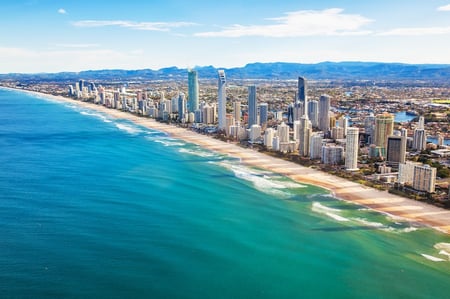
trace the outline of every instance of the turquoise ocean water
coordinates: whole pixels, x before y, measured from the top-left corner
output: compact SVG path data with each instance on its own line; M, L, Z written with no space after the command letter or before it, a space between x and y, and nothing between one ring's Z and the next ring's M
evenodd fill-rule
M64 104L18 92L0 89L0 298L448 298L450 293L450 238L431 229L408 223L333 198L322 189L296 183L273 173L240 165L238 160L212 152L131 123L69 104Z

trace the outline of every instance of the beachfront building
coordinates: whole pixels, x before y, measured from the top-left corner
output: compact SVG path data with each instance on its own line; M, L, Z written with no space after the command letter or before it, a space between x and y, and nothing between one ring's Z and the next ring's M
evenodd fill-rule
M348 129L346 140L345 163L345 168L350 171L354 171L358 170L358 161L359 139L359 128L352 127Z
M251 126L258 123L257 119L258 115L257 104L256 90L256 86L255 85L252 85L248 86L248 128L251 128Z
M399 167L398 174L398 182L402 184L411 185L412 185L414 177L414 167L420 165L418 166L422 165L422 163L409 161L404 162L406 163L401 163L397 166Z
M260 126L256 124L255 125L251 125L253 126L249 129L249 140L251 143L255 143L260 141L261 139L261 126Z
M221 130L226 130L226 80L225 71L223 70L218 70L218 129Z
M234 118L237 123L240 123L241 121L241 102L239 101L235 101L233 104L233 112Z
M259 123L261 127L265 128L266 124L267 126L268 116L268 104L266 103L261 103L259 106L259 112L260 110L259 117Z
M319 122L319 129L325 133L325 134L329 131L330 127L330 118L329 114L330 106L330 97L327 95L321 95L319 99L319 107L318 105L319 110L318 114Z
M310 143L310 154L309 152L310 159L319 159L321 158L322 150L323 137L319 134L316 133L311 136Z
M314 100L310 101L308 101L308 117L310 120L313 128L317 128L318 126L318 122L319 108L318 101Z
M178 121L181 122L185 122L186 120L186 110L187 112L186 105L185 93L180 93L178 99Z
M344 149L342 146L330 145L323 145L322 147L322 151L321 162L326 165L337 165L341 163L343 159Z
M197 71L193 70L188 70L188 94L187 111L190 112L195 112L199 107L199 91L198 76Z
M272 128L267 128L264 133L264 144L267 148L271 149L273 146L273 140L276 135L276 131Z
M406 144L407 138L404 136L389 136L387 142L387 150L386 159L389 164L393 166L398 166L399 163L405 163L406 155Z
M281 124L277 126L277 130L279 138L280 143L284 143L289 142L289 126L282 122Z
M412 187L416 190L431 193L435 192L436 172L436 168L432 167L431 168L428 164L425 164L421 165L416 165L414 168L414 174L413 183Z
M389 113L382 113L384 114L377 115L375 119L375 127L373 139L374 144L381 149L381 156L386 157L387 142L388 136L393 136L394 120L394 115Z
M299 151L299 155L305 157L309 156L310 146L310 139L312 132L312 128L311 123L308 118L306 113L300 120L299 132L298 136L299 140L299 145L298 149Z

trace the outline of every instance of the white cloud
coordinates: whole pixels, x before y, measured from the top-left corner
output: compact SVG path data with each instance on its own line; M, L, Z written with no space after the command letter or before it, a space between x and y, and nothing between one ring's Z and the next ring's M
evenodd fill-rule
M364 30L360 30L361 27L372 22L372 20L360 15L352 14L344 14L343 9L337 8L322 10L305 10L286 13L283 17L266 19L274 23L266 25L241 25L237 24L227 27L220 31L204 32L196 33L195 36L204 37L232 37L253 36L276 37L290 37L328 35L363 35L370 34L370 31Z
M450 4L442 6L441 6L436 9L439 11L450 11Z
M450 27L413 27L411 28L398 28L379 33L376 35L385 36L420 36L441 35L450 34Z
M98 44L55 44L56 47L69 48L92 48L97 47L100 45Z
M195 23L185 22L139 22L116 20L105 21L97 20L85 20L79 21L73 23L74 26L79 27L102 27L111 26L127 28L138 30L155 31L168 31L172 28L186 27L195 25Z
M61 14L67 14L67 11L65 9L61 8L59 10L58 8L58 13Z

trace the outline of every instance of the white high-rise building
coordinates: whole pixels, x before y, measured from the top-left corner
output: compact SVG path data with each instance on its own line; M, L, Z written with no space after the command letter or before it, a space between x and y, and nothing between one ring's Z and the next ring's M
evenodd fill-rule
M330 165L336 165L341 163L343 158L344 150L345 149L341 146L337 146L333 145L333 146L329 145L326 145L322 146L322 156L321 160L323 164Z
M322 148L323 138L321 135L317 134L313 134L311 137L310 142L310 159L319 159L321 158Z
M241 122L241 102L239 101L235 101L233 104L233 111L234 117L236 122L239 123Z
M274 129L272 128L268 128L265 130L264 139L264 145L268 148L272 148L273 144L273 139L276 133Z
M225 130L226 128L226 80L225 71L223 70L218 70L218 126L219 130Z
M345 168L350 171L354 171L358 170L358 161L359 139L359 129L354 127L350 127L347 132L346 141L345 165Z
M255 142L261 139L261 126L254 124L250 129L250 131L249 138L251 142Z
M299 139L299 154L304 157L306 157L309 155L310 145L310 137L312 133L312 128L311 123L308 118L306 114L304 115L303 115L300 121L300 130L298 135Z
M422 165L422 163L418 162L407 161L404 163L400 163L399 165L398 178L398 182L402 184L406 184L410 185L413 183L414 175L414 167L420 165Z
M433 167L431 167L427 164L423 164L425 165L417 165L414 167L414 171L413 188L419 191L423 191L431 193L435 192L436 171L437 169Z
M295 120L293 123L293 139L294 141L298 141L299 139L300 127L301 123L300 120Z
M277 130L280 144L281 143L285 143L289 142L289 126L282 122L279 126L278 124Z

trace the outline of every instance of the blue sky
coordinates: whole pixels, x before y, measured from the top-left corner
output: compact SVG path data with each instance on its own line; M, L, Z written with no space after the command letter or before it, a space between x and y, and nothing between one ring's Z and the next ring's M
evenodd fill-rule
M371 1L361 0L323 1L301 0L291 1L251 0L201 1L174 0L154 1L84 1L16 0L0 3L0 73L19 72L46 72L77 71L93 69L156 69L169 66L188 67L211 65L218 67L242 66L252 62L289 62L312 63L324 61L371 61L417 63L450 63L450 0L383 0Z

